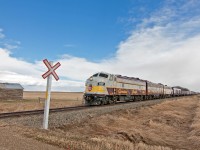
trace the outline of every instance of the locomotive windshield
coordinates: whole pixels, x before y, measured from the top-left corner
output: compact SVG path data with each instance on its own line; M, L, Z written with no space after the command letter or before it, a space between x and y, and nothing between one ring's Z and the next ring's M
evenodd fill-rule
M98 73L97 73L93 75L93 77L97 77L98 75Z
M99 76L100 77L108 78L108 75L103 73L100 73Z

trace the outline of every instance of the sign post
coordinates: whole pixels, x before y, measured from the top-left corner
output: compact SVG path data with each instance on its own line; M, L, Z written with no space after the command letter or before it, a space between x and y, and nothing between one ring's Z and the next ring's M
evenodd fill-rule
M44 74L42 76L44 79L47 78L46 96L44 111L43 126L44 129L48 129L48 125L49 111L50 104L51 94L52 77L53 74L54 77L58 82L59 78L55 71L61 64L58 62L57 64L53 66L53 62L51 60L49 63L47 59L46 59L42 61L44 62L44 63L48 69L48 71Z
M52 77L52 75L49 75L47 79L46 95L45 105L44 108L45 106L44 111L43 126L44 129L48 129L48 125L49 111L50 104L51 92ZM50 62L50 65L53 65L53 62Z

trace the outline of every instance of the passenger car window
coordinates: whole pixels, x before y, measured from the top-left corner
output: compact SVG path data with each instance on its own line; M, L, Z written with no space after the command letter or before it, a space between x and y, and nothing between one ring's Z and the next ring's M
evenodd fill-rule
M113 75L110 75L110 79L108 80L112 81L113 79Z
M108 78L108 75L103 73L100 73L99 76L100 77Z
M122 87L124 87L124 83L122 83Z

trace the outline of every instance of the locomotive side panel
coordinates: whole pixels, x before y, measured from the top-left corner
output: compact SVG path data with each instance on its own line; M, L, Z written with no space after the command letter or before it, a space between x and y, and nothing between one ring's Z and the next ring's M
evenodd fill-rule
M164 94L164 88L162 84L158 84L154 83L148 81L147 84L147 89L148 93L147 91L147 96L151 98L159 98L163 96Z
M117 77L116 80L116 86L117 84L116 91L116 95L145 95L146 93L146 83L143 81L131 79L125 79Z

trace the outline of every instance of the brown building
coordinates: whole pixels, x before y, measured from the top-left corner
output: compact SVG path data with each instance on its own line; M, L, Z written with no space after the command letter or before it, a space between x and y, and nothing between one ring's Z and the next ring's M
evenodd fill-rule
M23 98L23 89L24 89L20 84L14 83L0 83L0 100L22 100Z

